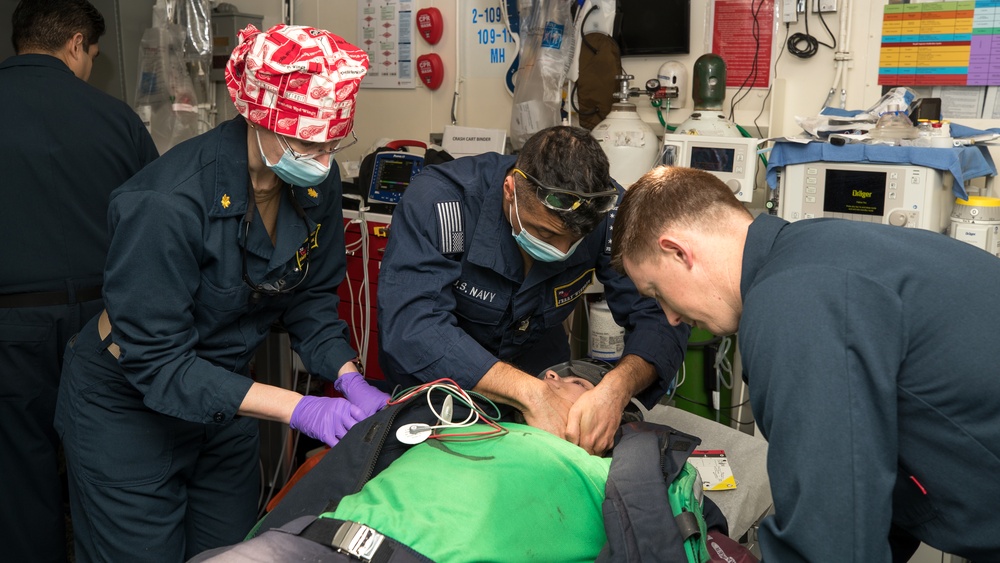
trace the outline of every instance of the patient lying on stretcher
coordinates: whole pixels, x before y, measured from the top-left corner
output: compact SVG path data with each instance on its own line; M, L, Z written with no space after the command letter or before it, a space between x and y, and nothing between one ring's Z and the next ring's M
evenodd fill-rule
M491 422L434 429L433 439L421 426L417 432L400 431L419 443L407 449L357 491L344 495L335 506L311 510L312 515L323 513L321 518L361 523L407 548L396 549L401 561L595 561L606 541L602 509L611 459L593 456L566 440L524 424ZM203 554L192 561L264 561L296 554L320 561L351 561L350 557L316 541L304 541L293 533L266 532L245 543ZM343 443L332 449L323 461L298 484L276 510L263 521L264 527L282 526L296 515L295 510L281 512L284 504L309 503L310 497L335 498L338 493L317 491L318 484L330 480L350 480L338 470L328 468L325 478L317 474L333 455L341 465L352 462L363 465L366 459L347 459L343 456L365 457ZM570 403L595 385L586 379L548 371L543 378L553 391ZM442 403L442 393L427 392L435 409ZM710 517L722 527L726 526L720 512ZM453 425L465 416L457 411ZM362 428L351 432L373 432ZM424 395L412 400L427 401Z

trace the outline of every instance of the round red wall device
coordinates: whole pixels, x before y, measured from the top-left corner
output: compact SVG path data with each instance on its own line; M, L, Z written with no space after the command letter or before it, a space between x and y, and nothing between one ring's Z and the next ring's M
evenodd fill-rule
M444 76L443 62L440 56L434 53L422 55L417 58L417 72L422 82L431 90L436 90L442 83Z
M442 37L443 31L443 20L442 15L439 9L435 7L429 7L418 10L416 14L416 22L419 33L430 45L436 45Z

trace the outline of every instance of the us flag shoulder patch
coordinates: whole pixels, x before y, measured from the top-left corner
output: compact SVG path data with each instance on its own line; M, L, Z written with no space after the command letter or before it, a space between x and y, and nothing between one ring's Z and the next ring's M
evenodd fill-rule
M463 216L461 210L460 202L456 201L436 203L438 219L440 250L443 254L464 253L464 231Z

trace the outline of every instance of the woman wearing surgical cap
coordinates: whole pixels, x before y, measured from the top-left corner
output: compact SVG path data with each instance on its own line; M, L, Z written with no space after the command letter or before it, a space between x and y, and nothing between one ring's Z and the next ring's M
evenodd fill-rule
M383 407L388 396L367 385L355 367L346 323L338 319L336 289L345 274L340 178L333 154L351 141L356 93L369 64L364 52L329 32L307 27L278 25L263 33L248 25L225 70L228 89L240 116L173 149L112 193L108 219L112 239L105 272L105 311L84 327L67 348L55 424L64 442L70 479L71 503L77 561L180 561L204 550L240 541L255 523L259 491L258 419L281 421L332 446L356 422ZM314 397L253 381L247 366L276 321L284 327L308 371L332 380L346 398Z

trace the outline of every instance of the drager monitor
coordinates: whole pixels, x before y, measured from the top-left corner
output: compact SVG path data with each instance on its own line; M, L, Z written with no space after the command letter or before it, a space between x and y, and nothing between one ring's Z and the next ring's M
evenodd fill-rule
M921 166L898 164L823 162L812 162L785 166L781 178L779 194L779 215L789 221L809 218L828 217L884 224L943 232L948 228L954 196L952 192L953 178L949 173Z
M709 172L718 177L731 188L738 200L751 203L756 179L756 149L761 140L750 138L666 134L664 138L663 158L662 164L670 166L680 166L700 169Z

